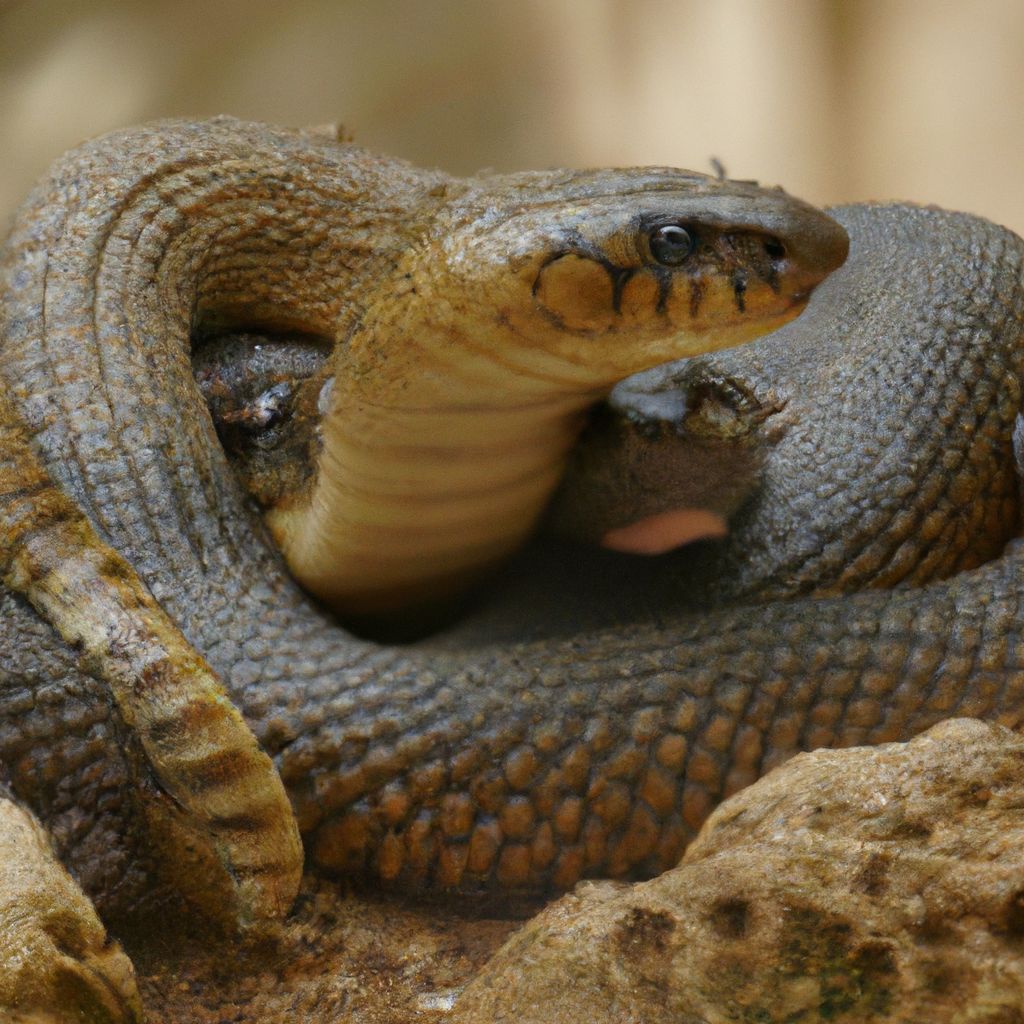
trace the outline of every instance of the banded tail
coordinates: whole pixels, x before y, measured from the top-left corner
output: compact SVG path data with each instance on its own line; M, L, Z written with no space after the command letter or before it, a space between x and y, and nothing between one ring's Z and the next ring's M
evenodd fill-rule
M101 540L77 506L55 486L35 454L11 406L0 397L0 581L23 595L66 641L78 649L86 669L109 685L126 724L136 735L154 778L167 799L142 799L143 809L155 833L169 831L173 838L169 853L177 884L209 909L211 894L217 890L222 906L225 886L230 918L242 924L283 916L291 906L301 877L302 849L297 826L280 777L213 672L151 596L129 563Z

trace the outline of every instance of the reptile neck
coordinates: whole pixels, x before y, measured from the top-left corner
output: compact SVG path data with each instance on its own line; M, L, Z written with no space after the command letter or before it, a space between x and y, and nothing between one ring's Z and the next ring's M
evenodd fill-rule
M344 615L371 615L428 606L455 596L518 548L533 529L563 470L567 454L582 425L582 410L599 396L577 394L514 405L514 381L509 381L503 407L451 404L391 407L366 404L343 393L334 397L341 414L330 417L323 429L324 449L319 476L310 506L299 513L270 513L269 522L288 554L290 568L303 585Z

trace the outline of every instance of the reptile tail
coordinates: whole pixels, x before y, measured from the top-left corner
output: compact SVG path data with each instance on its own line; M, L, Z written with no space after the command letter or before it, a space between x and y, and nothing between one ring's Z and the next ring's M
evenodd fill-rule
M145 589L131 565L101 541L78 507L56 488L35 455L10 406L0 401L0 581L24 596L67 642L77 648L88 671L109 685L125 723L137 738L150 772L140 771L140 803L155 836L171 835L170 849L161 850L177 885L205 909L244 925L285 915L293 902L301 875L302 849L297 826L278 774L212 671ZM157 786L143 784L148 774Z

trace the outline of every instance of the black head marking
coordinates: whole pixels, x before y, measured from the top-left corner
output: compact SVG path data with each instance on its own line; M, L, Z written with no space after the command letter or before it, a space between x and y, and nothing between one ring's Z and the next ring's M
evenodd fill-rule
M745 295L748 283L748 275L745 269L741 268L737 268L733 271L731 282L734 294L736 306L740 313L745 313Z

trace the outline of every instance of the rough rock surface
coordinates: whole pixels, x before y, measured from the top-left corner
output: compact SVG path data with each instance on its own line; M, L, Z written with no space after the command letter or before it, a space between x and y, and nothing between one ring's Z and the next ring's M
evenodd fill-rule
M6 792L0 789L0 919L9 926L0 934L0 942L9 968L0 978L0 1019L5 1024L104 1024L142 1020L142 1015L131 964L118 945L110 940L92 906L56 858L49 837L35 819L7 798ZM54 1015L53 1007L64 1008L74 1005L77 1011Z
M883 1021L988 1024L1024 1021L1024 739L1004 728L964 719L942 723L909 743L802 754L719 807L677 869L643 885L588 884L554 904L511 938L460 999L454 1019L461 1024L637 1024L670 1021L686 1024Z

